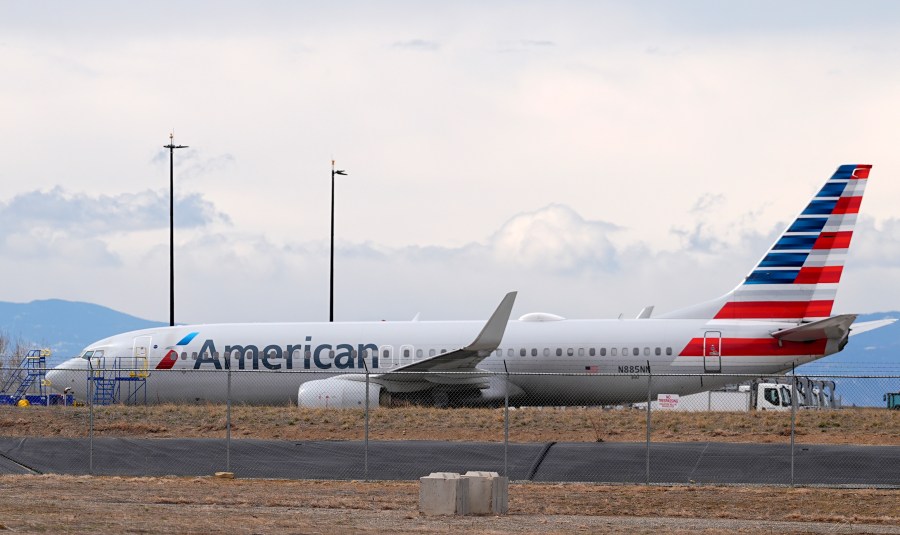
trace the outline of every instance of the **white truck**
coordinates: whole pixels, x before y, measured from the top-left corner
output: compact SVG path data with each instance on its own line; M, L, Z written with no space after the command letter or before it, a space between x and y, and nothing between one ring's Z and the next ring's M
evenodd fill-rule
M791 385L769 382L755 382L749 385L740 385L737 391L712 391L682 396L674 394L660 394L651 405L651 410L664 410L694 412L736 412L753 410L780 411L791 411ZM636 405L636 407L647 407L645 403Z
M754 383L755 389L750 389L750 404L753 409L760 410L791 411L791 389L790 385L771 383Z

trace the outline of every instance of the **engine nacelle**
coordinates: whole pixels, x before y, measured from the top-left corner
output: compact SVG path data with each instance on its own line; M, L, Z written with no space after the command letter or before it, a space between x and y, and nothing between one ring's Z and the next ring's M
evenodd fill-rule
M335 408L339 409L358 408L366 408L366 382L351 380L338 377L333 377L328 379L308 381L301 385L298 392L298 406L309 408ZM377 407L382 396L389 396L388 392L383 390L381 385L369 382L369 407Z

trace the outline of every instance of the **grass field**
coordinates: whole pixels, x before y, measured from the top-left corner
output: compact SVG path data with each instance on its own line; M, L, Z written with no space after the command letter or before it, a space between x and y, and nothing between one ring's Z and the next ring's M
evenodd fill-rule
M646 437L646 412L632 409L569 408L526 408L509 411L509 436L511 442L624 442L643 441ZM392 440L415 439L453 441L502 441L504 436L504 409L441 409L417 407L375 408L370 414L369 435L371 440ZM222 438L227 424L224 404L182 405L165 404L144 406L106 406L94 408L94 436L125 436L137 438L203 437ZM357 440L363 437L365 416L362 410L305 409L286 406L234 406L231 413L232 437L295 440ZM703 441L765 443L789 442L791 414L771 412L693 413L657 411L651 414L652 440L663 442ZM869 408L849 408L838 410L802 410L796 415L796 440L805 443L842 444L900 445L900 411ZM63 437L84 437L88 434L89 412L86 407L21 407L1 406L0 411L0 436Z

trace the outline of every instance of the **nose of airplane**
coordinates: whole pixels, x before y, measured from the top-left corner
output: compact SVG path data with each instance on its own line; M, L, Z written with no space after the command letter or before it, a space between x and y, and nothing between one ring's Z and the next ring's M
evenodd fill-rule
M85 370L89 368L86 360L79 357L75 357L67 360L46 372L46 378L50 383L51 388L63 394L66 387L71 388L75 385L84 382L86 378Z

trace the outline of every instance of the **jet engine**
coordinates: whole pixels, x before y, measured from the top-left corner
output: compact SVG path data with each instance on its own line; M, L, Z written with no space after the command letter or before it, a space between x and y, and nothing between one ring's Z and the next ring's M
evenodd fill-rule
M333 377L328 379L308 381L301 385L298 392L298 406L310 408L336 408L340 409L357 408L366 408L366 383L362 381L350 380L338 377ZM369 407L375 407L381 404L389 404L389 392L385 391L381 385L369 382Z

